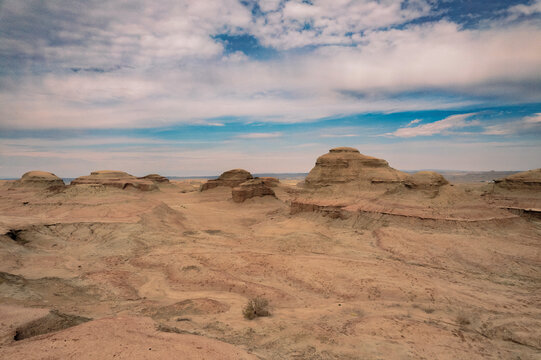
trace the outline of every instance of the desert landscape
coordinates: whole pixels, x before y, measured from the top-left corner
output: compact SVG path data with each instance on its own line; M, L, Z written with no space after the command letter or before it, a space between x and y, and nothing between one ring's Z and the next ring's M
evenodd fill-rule
M7 359L366 359L540 359L541 344L541 169L518 173L491 183L449 183L440 173L422 171L411 175L394 169L384 160L364 155L354 148L338 147L321 156L305 179L256 178L244 169L229 170L215 180L171 180L156 174L138 178L121 171L96 171L73 180L67 187L54 173L30 171L17 180L2 182L0 190L0 357ZM258 302L247 310L250 300Z

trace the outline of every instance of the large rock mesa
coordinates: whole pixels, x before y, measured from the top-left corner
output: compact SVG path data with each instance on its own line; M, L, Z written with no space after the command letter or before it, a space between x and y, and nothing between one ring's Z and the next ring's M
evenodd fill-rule
M339 147L330 150L328 154L323 155L318 158L314 167L305 179L305 184L310 187L319 187L352 182L381 183L399 183L408 177L406 174L390 167L387 161L373 157L361 154L357 149L348 147Z
M71 182L71 185L80 185L89 184L100 185L124 189L134 188L143 191L157 190L159 188L153 180L141 179L122 171L104 170L91 172L90 176L82 176L77 178Z
M62 179L58 177L54 174L49 172L41 171L30 171L22 175L21 179L16 182L18 186L41 187L47 188L52 187L64 187L65 185Z

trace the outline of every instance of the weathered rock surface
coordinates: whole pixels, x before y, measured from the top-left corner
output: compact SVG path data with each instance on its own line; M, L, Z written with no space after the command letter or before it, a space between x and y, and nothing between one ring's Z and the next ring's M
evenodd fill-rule
M390 167L387 161L380 159L360 154L357 149L346 147L340 147L329 150L329 153L321 156L317 159L315 166L306 177L305 184L311 187L319 187L352 182L381 183L399 183L407 178L407 174Z
M168 183L170 182L168 178L160 175L158 174L150 174L143 177L138 178L144 180L150 180L154 182L162 184L163 183Z
M410 175L392 168L388 165L387 161L360 154L357 149L340 147L331 149L329 153L319 157L314 167L305 180L306 187L304 192L291 202L290 210L292 214L300 212L318 212L330 217L343 219L366 214L374 214L384 216L406 217L413 219L447 221L491 221L499 219L517 218L515 215L474 198L462 190L448 185L447 181L440 173L424 171Z
M248 181L247 181L232 189L232 195L233 201L240 203L250 198L256 197L271 196L275 197L275 193L269 186L265 185L264 181L260 179L253 179Z
M41 171L31 171L24 174L21 178L15 183L20 186L25 186L46 187L59 186L64 187L65 185L63 181L53 173Z
M541 190L541 168L514 174L504 178L495 180L497 186L508 189L524 189Z
M409 188L416 189L435 189L448 184L448 181L440 174L436 172L430 171L421 171L411 175L407 178L404 181L405 186Z
M271 187L275 187L279 185L280 183L279 179L274 177L258 177L258 179L261 179L265 185Z
M248 180L254 179L251 173L243 169L234 169L222 173L218 179L209 180L201 186L201 191L209 190L220 186L235 187Z
M110 359L114 358L123 359L169 359L173 358L184 359L256 359L256 356L249 354L241 348L216 340L201 336L175 333L175 329L164 327L157 329L156 324L149 318L144 317L123 316L114 318L104 318L89 322L54 333L44 335L11 344L2 348L2 358L11 359Z
M125 172L119 171L103 170L101 171L94 171L88 176L82 176L77 178L71 182L71 185L94 184L115 187L121 189L134 188L143 191L157 190L158 188L155 182L151 180L138 178Z

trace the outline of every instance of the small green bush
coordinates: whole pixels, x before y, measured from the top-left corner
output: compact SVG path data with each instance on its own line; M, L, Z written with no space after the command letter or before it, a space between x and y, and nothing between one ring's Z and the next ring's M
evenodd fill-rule
M257 317L261 317L270 316L270 313L268 309L269 304L268 300L260 297L256 297L249 300L245 307L243 309L243 314L244 318L251 320Z

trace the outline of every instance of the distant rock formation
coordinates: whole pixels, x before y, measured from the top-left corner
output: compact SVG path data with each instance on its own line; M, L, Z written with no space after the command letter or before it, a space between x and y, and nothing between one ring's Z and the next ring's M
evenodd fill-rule
M159 188L154 181L146 179L141 179L122 171L101 170L92 172L89 176L82 176L77 178L71 182L71 185L95 184L114 187L121 189L134 188L143 191L157 190Z
M222 173L218 179L208 180L206 183L202 184L200 191L204 191L215 188L220 186L235 187L248 180L253 179L253 176L248 171L241 169L234 169Z
M262 179L253 179L240 184L239 186L232 189L232 197L234 202L240 203L250 198L256 197L271 196L275 197L275 193L270 187L266 185Z
M541 190L541 168L537 169L521 172L494 181L498 187L504 188L506 189Z
M314 167L305 179L305 184L310 187L320 187L338 184L353 182L384 183L399 183L407 178L407 174L390 167L387 161L361 154L357 149L348 147L339 147L330 150L328 154L323 155L318 158Z
M138 179L145 180L150 180L154 182L162 184L164 183L168 183L170 182L168 178L160 175L158 174L150 174L143 177L138 178Z
M29 171L22 176L20 180L16 181L16 185L21 186L44 187L64 187L65 185L63 181L53 173L41 171Z
M279 185L280 183L279 179L274 177L258 177L258 179L261 179L265 185L271 187L275 187Z
M435 189L448 184L448 181L440 174L436 172L432 171L421 171L411 175L404 180L404 185L409 188L416 189Z
M340 147L330 150L328 154L319 157L315 166L307 176L304 187L290 203L291 214L302 212L316 212L334 219L342 219L385 216L423 220L454 221L494 221L513 218L518 216L488 204L482 200L471 195L461 188L448 185L447 181L440 173L424 171L410 175L390 167L387 161L360 154L357 149Z

